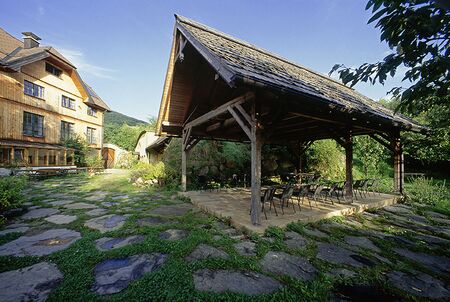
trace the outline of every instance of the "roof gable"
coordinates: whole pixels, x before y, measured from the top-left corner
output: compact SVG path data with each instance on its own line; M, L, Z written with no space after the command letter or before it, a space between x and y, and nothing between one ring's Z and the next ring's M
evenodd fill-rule
M349 112L356 111L366 114L370 114L399 125L407 129L419 130L423 128L413 121L384 107L380 103L376 102L339 82L325 75L316 72L280 57L244 41L235 38L199 23L180 16L176 16L176 27L183 35L211 65L222 78L226 82L232 87L238 82L262 85L287 92L304 95Z
M107 104L97 95L93 89L82 80L74 65L58 51L54 47L48 46L42 46L25 49L23 41L17 39L1 28L0 29L0 66L9 70L20 72L21 67L45 59L50 58L66 66L66 68L71 77L87 104L105 110L110 110Z

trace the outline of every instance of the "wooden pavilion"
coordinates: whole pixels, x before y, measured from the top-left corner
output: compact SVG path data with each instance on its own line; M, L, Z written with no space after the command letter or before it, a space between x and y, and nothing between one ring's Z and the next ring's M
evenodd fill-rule
M251 143L251 222L256 225L260 223L261 149L263 144L293 145L298 153L304 152L312 141L329 138L334 139L345 148L346 160L346 194L352 198L352 137L358 135L369 135L394 153L394 189L401 193L403 189L403 161L400 131L425 131L422 127L406 117L396 114L350 88L326 76L294 63L248 43L186 18L175 15L176 19L170 56L156 129L157 135L162 135L182 137L182 189L186 190L186 163L189 152L200 139L208 139L247 142Z

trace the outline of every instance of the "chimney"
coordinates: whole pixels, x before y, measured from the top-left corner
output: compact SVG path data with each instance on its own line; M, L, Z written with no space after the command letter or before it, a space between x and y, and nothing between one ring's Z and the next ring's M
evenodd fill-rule
M26 49L37 47L39 47L39 42L37 41L41 40L41 38L31 32L22 32L23 35L24 47Z

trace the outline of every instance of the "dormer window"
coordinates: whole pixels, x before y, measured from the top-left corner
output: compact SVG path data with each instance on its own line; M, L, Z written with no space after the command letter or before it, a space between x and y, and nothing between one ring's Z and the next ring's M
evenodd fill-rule
M96 117L97 115L97 111L96 109L89 106L87 108L87 114L91 116Z
M62 73L62 70L58 68L53 65L46 62L45 65L45 67L46 71L58 77L60 77Z
M74 110L75 110L75 100L70 98L63 95L62 96L62 104L61 102L62 107L68 108Z

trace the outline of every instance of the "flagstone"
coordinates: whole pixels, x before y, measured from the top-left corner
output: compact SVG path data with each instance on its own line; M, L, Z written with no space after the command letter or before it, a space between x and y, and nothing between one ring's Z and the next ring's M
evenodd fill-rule
M55 264L47 262L41 262L36 264L16 270L0 273L0 301L5 302L28 301L45 301L52 290L56 288L63 279L63 276Z
M165 262L167 258L167 254L155 253L150 254L144 254L131 256L126 258L110 259L104 261L96 265L94 269L94 275L95 281L91 290L100 295L107 295L117 293L125 289L133 281L142 278L146 274L158 270Z
M115 238L107 237L101 238L95 241L96 247L98 250L103 251L119 248L132 244L142 242L145 238L145 236L141 235L134 235L136 236L123 237Z
M195 289L201 291L213 292L217 293L228 292L243 294L252 296L271 293L281 288L282 284L273 278L251 271L216 270L202 269L194 272L193 276Z
M19 257L28 256L41 256L50 254L54 252L68 248L72 244L82 237L79 232L67 229L51 229L35 235L27 236L22 236L1 246L0 247L0 256L5 256L10 255Z
M51 208L36 208L38 209L33 209L30 211L21 216L22 219L28 220L42 218L56 214L60 212L59 210Z
M111 215L107 215L90 219L90 220L86 221L84 225L88 227L99 231L102 233L119 229L123 226L127 217L126 215L122 215L110 214Z

